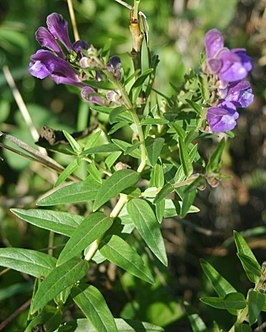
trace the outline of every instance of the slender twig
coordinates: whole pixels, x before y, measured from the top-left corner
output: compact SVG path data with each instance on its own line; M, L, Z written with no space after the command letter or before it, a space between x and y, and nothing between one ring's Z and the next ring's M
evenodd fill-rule
M7 268L5 269L0 272L0 276L1 276L8 272L9 270L10 272L10 268Z
M30 130L31 135L34 141L37 141L39 137L38 131L36 129L32 121L31 117L27 108L19 91L16 86L15 82L11 73L7 65L3 67L3 72L7 82L11 90L15 100L22 115L27 125ZM42 153L44 149L40 148L39 148Z
M121 0L114 0L117 2L127 8L131 10L133 7L127 3Z
M81 40L80 39L80 38L78 30L74 12L72 0L67 0L68 7L70 16L73 29L74 37L75 41Z
M30 303L31 303L31 299L29 299L23 304L14 312L8 317L0 324L0 331L4 330L14 319L29 307Z

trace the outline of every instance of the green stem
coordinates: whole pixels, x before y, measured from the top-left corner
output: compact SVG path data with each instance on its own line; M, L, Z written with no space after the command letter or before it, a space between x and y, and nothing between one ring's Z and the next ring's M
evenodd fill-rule
M126 107L127 109L130 113L132 117L132 119L135 124L136 125L140 144L141 160L140 164L137 170L137 172L141 173L145 167L147 158L144 135L141 124L139 118L129 97L125 89L121 83L121 82L116 79L106 68L104 63L96 57L94 57L95 62L96 62L99 67L105 74L108 80L113 84L114 88L114 89L119 91Z
M139 8L140 0L134 0L133 13L133 17L135 20L139 20L138 19Z

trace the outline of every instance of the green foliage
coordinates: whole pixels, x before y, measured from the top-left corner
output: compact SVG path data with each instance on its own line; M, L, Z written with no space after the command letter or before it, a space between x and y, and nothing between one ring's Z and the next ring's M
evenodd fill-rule
M4 267L3 276L11 269L21 273L23 278L35 277L35 283L5 281L8 285L0 291L0 300L8 299L33 290L32 303L21 326L13 329L28 332L38 329L48 332L115 331L159 332L165 329L176 330L185 322L185 310L193 332L207 331L207 325L189 304L182 305L182 293L194 298L180 289L188 280L170 280L175 271L167 272L168 256L171 251L171 236L165 236L165 219L171 218L175 226L185 225L190 214L199 212L197 197L200 190L223 178L221 171L228 141L233 137L233 133L213 134L206 125L206 111L214 99L213 84L204 69L205 59L196 58L198 69L185 71L185 57L171 45L176 37L165 38L166 23L196 17L205 29L214 27L226 27L234 17L237 1L232 1L227 7L220 1L201 1L196 9L187 9L183 16L175 14L170 2L148 0L134 2L133 6L141 5L149 20L140 12L136 22L129 21L129 11L113 1L101 0L97 2L83 0L73 2L82 39L87 39L92 48L83 54L93 64L87 68L80 67L79 56L74 51L66 56L66 60L78 73L78 79L88 77L82 83L96 90L94 96L102 98L103 102L96 105L91 102L80 101L77 87L58 87L48 80L40 82L25 74L30 54L34 54L36 46L31 42L38 25L44 25L45 13L59 10L67 18L64 6L43 1L33 4L29 1L10 1L10 7L26 14L20 19L25 23L19 26L5 20L0 27L0 63L8 63L13 58L16 67L13 72L14 78L22 81L21 87L34 124L39 129L47 124L62 130L60 138L52 136L46 143L36 143L48 150L49 156L34 146L29 127L13 106L8 91L4 91L0 106L0 122L5 122L2 131L11 131L19 144L10 145L6 135L1 133L1 145L4 149L4 163L8 163L12 170L8 169L0 179L4 191L14 194L15 186L20 199L28 188L30 192L23 209L21 202L5 215L0 208L0 216L7 225L17 217L15 227L25 232L20 237L21 245L33 249L13 248L8 236L1 243L8 248L0 248L0 266ZM261 267L242 235L235 232L234 237L237 248L237 255L249 280L255 285L246 296L236 289L206 260L201 261L202 268L217 296L202 296L201 302L214 308L228 311L236 320L232 328L236 331L251 331L250 325L259 322L261 312L266 311L265 278L265 265ZM121 58L121 78L117 79L110 62L110 56L117 53ZM140 52L132 48L130 56L128 23L131 27L133 43L142 43ZM174 254L169 260L179 270L184 269ZM6 189L5 174L11 178L12 185ZM158 41L149 32L148 22L158 37ZM137 40L132 31L136 25L140 30ZM211 145L212 155L205 152L206 142ZM214 331L221 331L217 322L213 322ZM0 75L0 86L6 86L4 77ZM183 251L189 257L190 243ZM109 92L116 94L113 100L107 98ZM198 40L202 37L204 31L198 30ZM21 172L17 185L15 172ZM159 67L159 57L153 50L160 52L161 60ZM193 32L189 44L197 34ZM29 31L24 31L29 20ZM33 208L36 199L38 208Z

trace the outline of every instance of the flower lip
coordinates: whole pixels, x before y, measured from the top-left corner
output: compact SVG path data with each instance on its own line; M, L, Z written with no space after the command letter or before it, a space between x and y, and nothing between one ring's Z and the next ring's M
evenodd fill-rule
M207 120L209 124L212 131L215 132L223 132L234 129L236 125L236 121L239 116L238 112L237 112L234 104L230 102L224 101L216 106L216 107L209 108L207 112Z
M220 31L216 29L212 29L208 31L205 36L205 42L207 59L215 58L220 50L224 47L224 40L222 35Z
M64 56L64 55L61 48L56 41L53 35L52 35L50 31L43 27L39 27L35 34L36 39L40 45L40 46L45 47L58 54L58 56L59 56L63 58Z
M57 13L53 13L49 15L48 14L46 22L48 29L55 39L58 39L66 48L70 53L72 49L72 47L71 42L70 42L68 34L68 24L66 20L64 20L63 16Z

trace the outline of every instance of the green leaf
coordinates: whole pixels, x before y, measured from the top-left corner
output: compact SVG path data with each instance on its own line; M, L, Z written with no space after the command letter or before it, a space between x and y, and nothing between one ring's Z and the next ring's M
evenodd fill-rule
M102 174L98 169L95 164L94 159L87 167L88 171L93 179L97 182L101 184L102 182Z
M149 161L152 166L155 166L157 162L164 144L164 141L166 141L162 138L157 138L153 139L152 137L148 137L146 140L145 144L146 146L147 154Z
M115 152L111 154L105 159L105 163L108 169L112 169L111 168L114 164L118 158L119 158L122 153L121 151L117 151L119 152Z
M128 319L124 320L119 318L120 319L115 319L115 323L117 328L119 332L164 332L164 328L148 323L139 321L129 320ZM71 322L66 323L65 325L59 328L57 332L99 332L88 319L77 319L75 323Z
M223 278L215 268L205 260L201 260L201 266L205 274L211 283L214 289L219 296L219 297L224 298L227 294L236 292L236 289L224 278Z
M163 118L143 118L141 121L141 125L162 125L167 124L170 122L167 119Z
M75 256L79 256L84 249L88 246L94 241L102 236L111 226L113 222L113 219L104 215L102 212L97 212L90 215L82 221L80 225L76 229L73 233L60 254L58 260L57 265L64 263L71 258Z
M244 324L236 325L235 328L235 332L252 332L252 331L251 327L247 324L243 323Z
M179 143L180 155L179 154L180 158L181 164L183 168L184 172L187 178L188 177L193 173L193 168L191 160L189 155L188 152L187 148L182 138L180 136L178 140Z
M164 184L164 173L162 165L156 163L151 172L150 187L162 188Z
M61 234L66 236L70 236L80 223L83 219L83 217L64 212L56 211L52 210L38 209L31 209L27 210L21 209L11 209L11 212L21 219L25 221L38 227L52 231L56 233Z
M83 312L88 319L92 322L97 331L106 332L114 331L118 331L113 317L106 303L104 298L98 289L91 285L84 290L79 287L73 290L74 295L73 299L75 302ZM75 291L79 292L75 295Z
M94 212L95 211L110 199L116 196L120 193L127 188L136 184L140 177L138 173L132 170L127 169L123 169L123 170L116 171L114 174L105 181L99 190L96 196L93 208Z
M0 248L0 266L6 267L20 272L25 273L38 278L48 275L52 271L55 266L56 262L55 258L43 253L28 249L14 248Z
M71 184L55 190L49 195L43 198L37 202L37 205L42 206L51 206L59 204L64 204L84 202L95 199L95 197L101 185L90 177L85 180L80 182Z
M67 131L63 130L64 135L70 144L74 152L78 155L82 152L81 146L79 144Z
M166 183L160 191L155 198L154 203L156 204L163 200L164 199L171 193L174 191L174 188L172 184L168 183Z
M256 258L245 240L241 234L235 231L234 232L234 238L237 249L237 255L239 258L244 269L246 274L250 281L255 283L258 281L261 274L261 269L259 264Z
M137 150L138 145L135 145L135 146L127 142L117 139L112 139L112 142L121 149L124 153L124 154L128 154L132 156L133 157L138 159L140 157L140 153L138 149Z
M249 324L252 325L254 324L259 316L260 312L262 311L263 307L265 304L266 296L258 291L250 290L248 294L248 316Z
M4 283L2 286L0 290L0 301L2 301L12 297L16 297L20 295L18 294L23 294L32 292L33 287L33 283L30 281L31 282L26 281L28 282L14 283L9 286L4 286Z
M137 277L149 283L153 283L153 278L149 269L144 263L142 259L132 247L124 240L117 235L113 235L107 242L103 240L103 243L99 249L101 254L107 259L111 262L122 268Z
M224 150L225 146L226 143L224 137L219 143L210 158L207 164L206 169L207 173L218 172L221 167L221 162L222 154Z
M232 310L232 309L236 310L240 310L245 308L246 306L246 301L244 296L242 293L234 292L235 293L230 293L225 296L224 298L216 297L205 297L200 299L201 301L202 302L208 305L218 309Z
M143 199L135 198L127 202L127 209L130 216L138 231L150 249L163 264L167 267L167 258L164 244L161 232L160 231L159 222L158 224L157 219L153 211L148 202Z
M137 79L132 86L130 90L130 91L129 95L131 99L135 102L142 88L142 86L144 82L147 78L153 71L153 68L148 68L150 69L145 70Z
M40 285L34 297L32 302L31 313L32 314L41 309L58 294L65 289L74 284L85 276L88 270L88 262L75 257L63 264L59 266L52 270Z
M207 332L207 328L205 324L201 318L197 313L195 313L191 306L187 303L184 304L186 312L188 316L189 321L193 332Z
M121 150L114 144L110 143L106 144L105 144L98 146L97 146L84 150L81 154L82 156L86 156L91 154L100 153L109 153L119 151Z
M193 203L197 193L197 191L195 188L194 190L186 191L183 197L181 207L180 216L184 218L189 211Z
M58 186L66 180L72 173L76 171L79 166L80 162L78 159L73 159L75 160L72 160L64 170L64 171L61 172L55 184L54 183L54 187L56 187Z
M195 110L198 115L200 116L202 110L202 106L201 106L192 100L188 99L186 99L186 102L191 106L193 110Z

